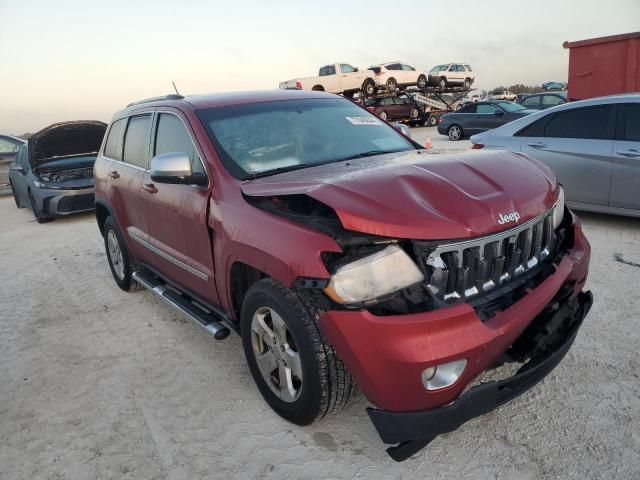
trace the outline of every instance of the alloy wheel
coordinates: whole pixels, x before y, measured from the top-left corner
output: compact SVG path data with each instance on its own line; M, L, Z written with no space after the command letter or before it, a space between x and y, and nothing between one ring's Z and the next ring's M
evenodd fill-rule
M448 136L452 141L456 141L460 139L462 135L462 133L461 128L456 125L454 125L450 127Z
M113 230L109 230L107 235L108 251L109 257L114 271L119 279L123 280L125 275L124 268L124 263L123 259L122 250L120 247L119 242Z
M254 314L251 321L251 343L255 359L259 370L265 382L273 393L283 402L292 403L298 399L302 391L303 385L303 376L301 359L294 340L283 318L274 310L268 307L260 307Z

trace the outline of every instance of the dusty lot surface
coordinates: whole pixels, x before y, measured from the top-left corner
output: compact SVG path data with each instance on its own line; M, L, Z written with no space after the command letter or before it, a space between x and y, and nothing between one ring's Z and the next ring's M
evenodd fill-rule
M640 362L638 354L640 323L640 269L613 261L613 252L622 252L627 259L640 263L640 220L581 214L594 250L588 287L594 291L595 304L572 349L560 366L541 384L519 399L440 438L411 460L398 464L389 459L364 411L367 402L361 394L340 415L305 429L284 422L267 407L250 377L237 335L217 343L147 292L123 293L113 282L93 215L87 214L38 226L29 210L17 210L11 197L1 196L0 201L0 479L148 479L251 478L280 479L369 478L400 479L419 478L582 479L586 478L629 479L640 478ZM415 132L426 136L426 128Z

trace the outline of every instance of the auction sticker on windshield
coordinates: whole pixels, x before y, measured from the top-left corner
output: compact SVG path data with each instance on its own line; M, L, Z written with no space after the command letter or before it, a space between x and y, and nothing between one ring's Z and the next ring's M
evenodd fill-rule
M375 118L369 117L345 117L351 124L356 125L382 125L381 121Z

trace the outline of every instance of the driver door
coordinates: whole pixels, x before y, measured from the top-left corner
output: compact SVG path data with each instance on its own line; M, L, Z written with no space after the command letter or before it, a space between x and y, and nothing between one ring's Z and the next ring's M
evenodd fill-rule
M354 67L348 64L340 64L340 80L342 84L342 90L357 90L361 88L363 81L364 83L365 73L359 71Z
M204 299L220 304L214 282L214 269L211 238L209 233L207 213L210 194L210 186L158 183L151 180L149 169L143 174L142 185L143 194L152 199L153 208L146 217L151 249L155 254L153 267L162 275L177 283L182 287ZM178 152L187 153L191 160L192 172L207 175L202 156L190 128L188 121L179 111L172 109L164 109L157 112L152 132L151 147L152 157L163 153Z

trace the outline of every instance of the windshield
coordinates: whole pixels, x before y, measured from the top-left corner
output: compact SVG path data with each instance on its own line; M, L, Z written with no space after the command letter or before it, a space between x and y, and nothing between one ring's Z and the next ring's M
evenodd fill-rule
M511 102L499 102L498 105L504 110L508 112L514 112L524 110L526 109L522 105Z
M437 65L431 69L430 73L433 72L437 72L442 71L447 69L448 65Z
M370 113L348 100L328 98L275 101L201 110L197 113L227 169L235 178L244 179L266 174L344 160L352 157L412 150L417 148L400 133Z

